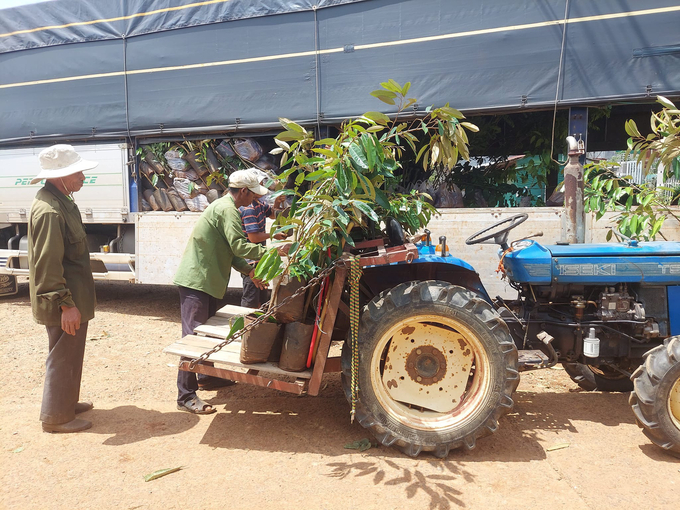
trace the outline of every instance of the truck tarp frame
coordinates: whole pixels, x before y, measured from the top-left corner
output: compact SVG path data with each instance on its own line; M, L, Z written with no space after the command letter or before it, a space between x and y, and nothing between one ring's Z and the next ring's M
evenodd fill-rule
M410 81L421 112L428 105L448 102L467 113L510 111L572 105L602 104L632 100L653 100L656 95L680 96L680 7L675 0L647 0L644 4L619 0L552 0L509 2L502 0L326 0L312 1L254 0L140 0L84 2L57 0L0 10L0 145L55 139L73 139L272 128L280 115L308 124L331 124L368 110L395 111L368 94L390 77L400 82Z

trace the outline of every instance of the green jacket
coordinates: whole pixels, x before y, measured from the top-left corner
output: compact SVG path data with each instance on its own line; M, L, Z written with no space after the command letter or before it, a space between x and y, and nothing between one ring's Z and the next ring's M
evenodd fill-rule
M173 281L176 285L204 292L218 299L223 298L229 282L232 265L238 272L248 275L252 268L245 259L259 260L266 252L266 248L248 241L243 231L240 214L232 196L228 194L212 203L201 215L194 228Z
M28 229L29 289L33 315L36 322L48 326L61 326L61 305L77 307L81 314L81 323L87 322L93 318L96 304L95 292L86 235L79 210L76 204L48 181L43 188L39 190L31 207Z

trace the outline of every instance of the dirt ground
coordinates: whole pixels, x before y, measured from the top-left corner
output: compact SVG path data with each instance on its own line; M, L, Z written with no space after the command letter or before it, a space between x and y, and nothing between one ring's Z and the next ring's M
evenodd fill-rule
M413 460L385 446L360 452L343 448L346 444L370 436L357 424L350 425L349 410L337 374L327 374L320 397L299 397L242 384L216 392L203 392L203 398L219 408L216 414L200 417L175 410L175 359L160 352L180 335L178 296L174 288L102 282L97 284L99 307L88 333L81 398L94 401L95 409L83 415L95 425L88 431L74 435L43 434L38 420L47 346L46 332L32 322L26 282L21 284L19 295L0 301L0 357L3 367L0 424L0 507L25 509L270 508L454 509L459 508L677 509L680 484L680 460L657 449L640 433L627 402L627 395L578 391L563 370L555 369L523 374L513 413L501 420L497 434L481 440L471 452L454 451L444 461L425 455ZM147 483L143 476L159 469L180 466L182 470Z

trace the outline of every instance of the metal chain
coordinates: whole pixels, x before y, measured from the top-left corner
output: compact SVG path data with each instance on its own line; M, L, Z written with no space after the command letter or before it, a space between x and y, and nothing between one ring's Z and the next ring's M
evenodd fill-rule
M189 365L189 370L193 370L196 365L204 361L210 356L246 333L263 322L277 311L281 307L293 299L318 283L325 277L330 275L337 265L344 262L342 259L338 259L333 264L322 271L314 277L304 286L295 291L293 294L282 301L265 313L260 316L255 320L237 332L232 336L227 337L224 341L202 354L197 358L192 359Z
M359 257L353 257L351 260L349 280L350 286L350 341L352 357L351 364L351 380L350 384L351 404L351 423L353 423L356 412L356 405L358 398L358 377L359 357L358 344L359 308L359 284L362 273Z

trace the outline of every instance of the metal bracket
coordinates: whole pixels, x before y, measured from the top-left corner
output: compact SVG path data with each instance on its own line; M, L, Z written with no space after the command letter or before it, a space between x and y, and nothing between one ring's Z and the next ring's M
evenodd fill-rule
M520 105L521 107L525 107L528 101L528 96L526 95L522 95L521 97L521 101Z
M344 53L351 53L355 51L354 45L350 44L349 45L345 45L343 49Z

